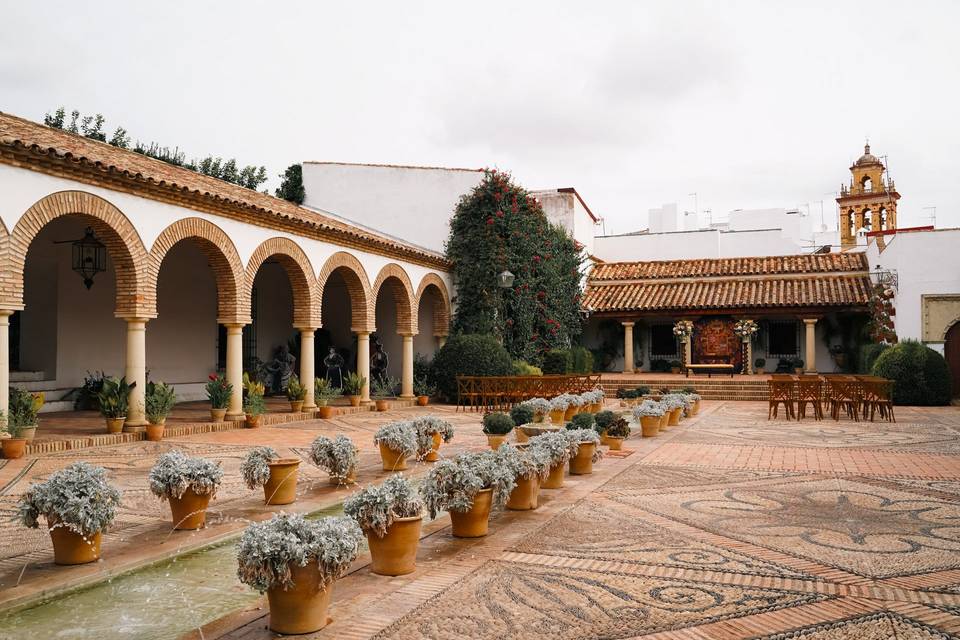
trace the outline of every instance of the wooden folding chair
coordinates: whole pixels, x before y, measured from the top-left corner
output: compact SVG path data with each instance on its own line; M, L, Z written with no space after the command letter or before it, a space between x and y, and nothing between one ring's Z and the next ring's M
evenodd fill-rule
M858 421L862 402L862 383L852 377L838 376L829 380L829 397L831 417L839 422L841 409L845 411L854 421Z
M793 395L794 381L791 379L776 378L778 379L771 378L768 382L768 419L777 419L779 405L783 403L788 419L794 418Z
M806 416L806 404L812 404L815 420L823 420L822 400L823 398L822 389L822 383L819 376L809 376L806 375L798 377L796 388L797 421Z

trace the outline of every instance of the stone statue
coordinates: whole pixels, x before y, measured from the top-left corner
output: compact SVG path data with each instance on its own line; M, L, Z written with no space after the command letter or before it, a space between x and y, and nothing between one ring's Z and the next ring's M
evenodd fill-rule
M370 359L371 381L377 380L382 381L386 380L389 363L389 359L388 355L384 350L380 339L372 335L370 348L371 352Z
M273 394L284 393L291 376L295 373L297 358L291 354L287 345L283 344L276 348L273 360L264 364L262 368L261 379L266 388L267 392Z
M331 385L337 388L342 388L342 368L344 364L344 358L338 352L335 346L330 346L328 355L324 358L323 363L326 368L326 378Z

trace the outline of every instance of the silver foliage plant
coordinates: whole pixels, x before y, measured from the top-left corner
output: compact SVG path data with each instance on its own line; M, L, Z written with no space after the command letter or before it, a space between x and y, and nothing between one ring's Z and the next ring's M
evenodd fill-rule
M240 472L246 485L250 490L265 485L270 476L270 471L269 462L279 459L279 455L277 451L271 447L257 447L251 450L240 466Z
M401 453L407 457L412 457L417 451L417 438L415 429L410 421L396 421L387 424L378 429L374 436L374 444L378 445L382 443L389 448L396 452Z
M671 393L663 395L660 401L669 410L680 408L681 409L685 409L687 405L687 399L683 394L675 393Z
M55 519L59 525L83 536L88 536L104 530L114 521L117 507L121 504L121 492L108 483L106 469L83 462L77 462L52 474L47 480L34 484L21 496L18 511L19 520L28 528L38 528L40 515Z
M660 417L669 409L660 402L648 399L645 399L638 405L633 408L632 413L633 417L637 420L643 417Z
M303 567L310 563L317 563L322 584L326 586L344 574L359 554L363 537L362 531L353 519L348 517L328 517L317 520L308 520L300 514L287 514L281 513L266 522L252 524L246 529L237 545L238 570L237 574L240 581L255 588L262 593L271 588L288 589L294 585L291 573L291 567Z
M534 413L540 415L541 417L549 412L551 408L551 402L544 398L540 397L536 397L524 401L519 404L529 407Z
M333 478L343 481L357 468L359 449L346 435L338 435L333 439L323 436L317 437L311 444L310 458L318 467L326 469Z
M564 464L575 454L579 447L579 442L573 442L567 437L565 433L557 432L547 433L530 438L529 447L530 450L537 449L550 459L550 466L554 466Z
M496 452L496 457L503 468L513 474L514 478L530 479L535 476L544 479L548 476L552 462L550 455L541 448L529 447L523 450L514 447L508 444L504 444Z
M510 470L505 468L495 452L489 450L481 452L460 454L454 459L449 459L438 461L427 475L419 491L432 519L441 511L467 512L472 508L475 496L482 490L488 488L493 490L492 498L494 507L502 507L516 485L515 475Z
M411 423L416 435L417 456L419 460L427 455L433 448L433 434L439 434L444 442L449 442L453 439L455 431L453 425L447 421L433 415L427 415L414 419Z
M160 456L150 472L149 479L151 492L159 498L181 498L189 487L196 495L207 495L214 496L222 481L223 473L219 463L202 457L190 457L178 450L173 450Z
M599 461L603 456L603 452L599 446L600 442L600 435L593 429L573 429L562 431L571 443L571 445L576 445L576 449L572 455L575 456L579 451L579 445L592 443L596 444L592 458L593 462Z
M373 532L379 537L386 536L388 528L392 525L395 519L421 516L423 509L423 503L410 481L398 473L386 479L381 485L369 485L346 500L343 505L344 513L354 518L365 533Z

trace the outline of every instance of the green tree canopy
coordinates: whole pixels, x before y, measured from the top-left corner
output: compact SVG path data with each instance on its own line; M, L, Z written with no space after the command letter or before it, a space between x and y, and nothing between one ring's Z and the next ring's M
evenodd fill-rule
M281 183L275 192L275 196L289 201L299 205L303 203L305 196L305 191L302 178L302 166L299 162L289 166L284 173L280 175Z

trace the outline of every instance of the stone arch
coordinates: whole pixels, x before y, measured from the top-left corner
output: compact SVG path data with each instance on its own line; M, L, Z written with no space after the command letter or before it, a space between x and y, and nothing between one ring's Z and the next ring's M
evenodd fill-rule
M82 218L93 230L106 247L114 266L116 277L116 297L115 312L117 316L150 318L155 317L155 300L150 299L145 286L145 272L147 261L147 253L138 232L128 218L115 205L100 197L83 191L62 191L45 196L29 208L19 220L8 239L8 269L0 281L0 302L18 309L23 307L24 271L27 254L32 241L47 224L61 217L74 216Z
M376 304L381 288L387 287L393 298L396 310L396 319L397 333L403 335L415 335L418 331L417 309L413 306L416 299L412 285L408 275L401 266L395 263L389 263L381 269L372 288L371 305L372 313L375 313Z
M151 299L156 303L159 274L165 256L180 241L193 240L208 260L216 281L218 297L218 322L250 323L250 292L246 286L246 276L242 261L230 237L219 227L204 219L192 217L179 220L170 225L159 235L150 251L146 287Z
M425 275L419 284L415 300L415 307L418 315L422 298L426 291L431 288L436 289L440 297L442 304L434 306L433 312L434 324L434 332L436 336L445 336L449 335L450 320L451 311L450 298L445 282L436 274L431 272Z
M246 306L242 310L246 316L250 317L250 300L253 284L260 266L269 258L273 257L281 264L288 276L293 294L293 327L320 327L320 316L319 289L310 262L302 248L290 239L281 237L274 237L261 243L249 260L246 271L246 285L244 289L244 299Z
M329 278L334 272L338 272L343 278L347 288L351 303L351 330L355 332L375 332L375 300L372 296L368 277L364 268L357 258L349 253L341 251L333 254L328 258L320 272L318 278L319 299L322 301L324 289Z

